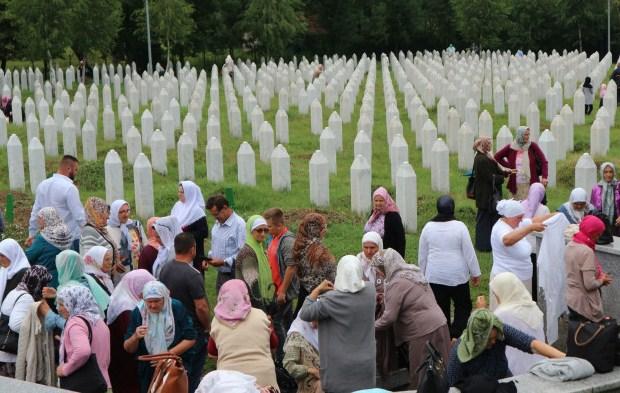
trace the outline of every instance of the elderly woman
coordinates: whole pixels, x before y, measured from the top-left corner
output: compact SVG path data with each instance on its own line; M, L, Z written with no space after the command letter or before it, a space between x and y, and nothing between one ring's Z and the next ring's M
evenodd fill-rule
M377 232L372 231L365 233L362 239L362 251L356 256L360 262L360 265L362 269L364 281L370 282L372 284L376 284L376 275L375 270L372 265L372 258L377 253L383 251L383 242L380 235Z
M215 315L212 322L208 347L209 356L217 359L217 369L239 371L255 377L259 386L272 386L278 388L274 364L271 352L277 345L277 339L267 316L262 310L252 307L246 284L242 280L232 279L223 284L219 291L217 304L214 311Z
M567 277L566 300L569 311L569 318L577 320L587 320L597 322L601 321L605 316L601 294L601 288L612 283L612 277L603 271L594 251L597 239L605 231L605 225L602 220L594 216L586 216L579 225L579 230L568 244L565 250L564 258Z
M170 353L180 356L187 365L191 361L192 353L191 349L195 342L196 332L190 315L181 302L171 298L169 291L164 284L158 281L149 281L144 286L142 293L142 300L132 312L130 323L125 334L124 349L137 357L143 355L151 354ZM154 369L149 362L138 362L138 376L140 387L140 392L144 393L148 391Z
M548 162L544 154L538 145L534 142L530 141L530 127L520 126L517 130L515 140L510 144L497 151L494 157L496 161L504 167L509 168L514 170L510 176L507 187L513 195L514 199L521 200L526 199L530 185L539 182L546 186L548 181Z
M451 350L448 362L448 379L450 386L457 386L473 376L483 375L497 380L512 376L506 355L506 347L512 347L527 353L536 353L549 358L563 358L565 354L525 333L504 323L489 310L482 308L474 311L468 321L466 329Z
M55 208L51 207L44 207L37 214L39 228L39 232L34 239L31 245L25 252L26 255L31 265L40 265L46 268L52 276L50 284L53 288L58 286L58 275L55 264L55 257L62 251L71 247L72 237L67 227L58 214Z
M114 291L114 286L110 276L113 264L111 251L105 247L101 246L94 246L88 251L84 257L85 273L92 277L97 283L109 296Z
M325 217L318 213L310 213L305 215L299 226L293 248L293 257L300 282L300 289L295 317L297 315L307 295L324 280L334 281L336 269L335 259L329 250L323 245L322 241L327 229L327 223Z
M114 241L118 249L120 262L119 271L121 267L125 272L117 272L113 277L115 283L121 280L123 274L134 269L138 268L138 262L143 246L144 240L144 233L140 222L129 218L131 211L129 203L124 200L115 200L110 207L110 215L107 224L107 232Z
M364 228L365 232L373 231L378 233L382 238L384 248L391 248L397 251L404 257L406 246L406 241L404 228L401 217L399 213L399 209L387 190L383 187L380 187L373 192L373 211Z
M454 201L448 194L437 199L437 210L438 214L425 225L420 236L418 252L418 262L422 273L429 283L435 298L444 315L448 322L451 337L455 338L459 337L465 327L472 308L469 284L470 278L474 287L479 285L481 273L475 251L466 225L454 217L455 205ZM454 304L454 318L451 322L451 304Z
M156 280L150 273L142 269L137 269L125 274L112 293L107 313L107 321L110 331L110 339L111 361L109 370L112 388L115 393L138 393L140 389L139 383L136 377L138 373L138 364L133 355L124 350L124 336L130 324L132 313L142 299L142 294L145 284Z
M501 321L542 342L545 341L543 314L521 281L513 274L513 273L506 272L496 275L490 283L491 296L495 296L498 306L494 313ZM517 349L509 347L505 349L509 368L513 375L517 375L527 373L532 365L543 358L539 355L526 353Z
M200 272L202 272L202 263L205 259L204 245L204 241L208 236L208 228L205 211L205 202L201 190L198 185L191 181L182 181L178 187L178 200L172 208L171 215L176 218L183 232L189 232L194 236L196 243L196 255L193 262L193 266Z
M173 261L176 255L174 249L174 239L178 234L182 232L180 227L176 218L172 216L166 216L156 220L153 226L158 238L160 245L157 256L153 264L151 273L152 273L154 277L158 278L163 266Z
M102 246L107 248L112 251L112 257L115 265L114 268L118 273L124 270L119 262L120 258L116 243L107 231L107 223L109 216L109 207L103 199L95 197L89 197L86 202L85 207L87 223L82 229L79 248L82 258L93 246Z
M568 201L562 205L557 211L561 213L566 217L570 224L580 224L585 215L593 209L592 205L589 204L587 200L587 192L582 188L579 187L572 190Z
M297 382L298 388L297 393L314 393L321 392L319 371L320 367L318 336L318 329L315 323L303 321L299 316L292 323L288 333L284 347L285 355L283 361L283 366L287 371Z
M376 294L374 286L365 283L359 261L355 256L348 255L341 258L338 264L335 283L325 280L308 295L299 314L300 318L305 321L319 321L319 350L321 367L320 376L322 389L327 392L342 393L368 388L375 386L376 362L374 329L375 299Z
M153 265L158 256L158 252L161 247L160 239L155 229L155 223L160 217L150 217L147 222L146 234L147 238L146 242L141 252L139 257L138 268L147 270L150 272L152 272Z
M9 292L16 288L21 281L23 276L26 272L30 265L27 258L19 244L13 239L8 238L0 242L0 305Z
M416 389L418 382L418 368L424 361L426 354L425 346L428 341L439 351L443 359L447 359L448 352L450 345L450 332L443 312L437 304L430 286L417 266L407 264L398 253L391 249L387 249L381 254L376 254L373 260L373 266L385 273L385 310L383 314L375 323L375 329L380 331L393 327L395 334L395 344L399 346L406 343L408 348L410 377L410 389Z
M605 162L600 167L600 172L601 180L593 188L591 194L591 202L595 209L599 210L607 216L610 224L613 228L613 236L620 236L620 186L616 178L616 169L613 163L609 162Z
M495 209L494 202L501 199L501 186L503 182L505 174L510 173L509 169L504 168L496 162L491 153L492 143L491 139L487 137L481 137L475 140L473 147L475 154L472 175L474 178L474 196L477 210L476 223L476 248L480 251L491 251L490 239L491 229L499 217Z
M247 284L250 289L250 296L253 308L258 308L269 314L273 312L275 286L273 282L271 268L263 246L263 243L269 230L266 220L262 216L254 215L249 218L246 224L246 236L245 243L239 252L235 261L235 277L241 279Z

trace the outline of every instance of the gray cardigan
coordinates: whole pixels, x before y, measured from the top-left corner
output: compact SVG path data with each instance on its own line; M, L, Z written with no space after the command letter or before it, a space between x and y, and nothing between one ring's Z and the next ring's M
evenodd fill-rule
M323 390L332 393L348 393L352 391L375 387L376 373L376 349L374 329L376 292L374 286L366 285L362 290L356 293L348 293L332 290L319 297L317 302L307 298L300 312L300 319L307 321L319 320L319 327L320 380Z

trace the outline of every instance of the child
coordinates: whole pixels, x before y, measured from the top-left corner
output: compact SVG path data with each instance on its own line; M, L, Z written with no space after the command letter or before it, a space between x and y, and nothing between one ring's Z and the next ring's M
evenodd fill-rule
M582 89L585 99L585 114L587 115L591 114L591 113L593 109L593 101L594 97L593 88L591 84L591 78L586 76Z
M607 85L604 83L602 83L599 90L600 102L599 108L602 107L603 107L603 100L606 94L607 89Z

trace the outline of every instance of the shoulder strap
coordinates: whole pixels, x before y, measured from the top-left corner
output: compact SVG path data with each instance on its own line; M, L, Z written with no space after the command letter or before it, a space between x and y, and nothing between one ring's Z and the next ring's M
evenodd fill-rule
M88 330L89 344L92 344L92 329L90 324L87 319L79 315L75 317L82 319L86 325Z
M22 296L26 294L28 292L24 291L24 293L20 294L16 299L14 302L13 308L14 308L16 304ZM3 301L3 303L5 299L6 300L5 298ZM1 308L1 303L0 306Z

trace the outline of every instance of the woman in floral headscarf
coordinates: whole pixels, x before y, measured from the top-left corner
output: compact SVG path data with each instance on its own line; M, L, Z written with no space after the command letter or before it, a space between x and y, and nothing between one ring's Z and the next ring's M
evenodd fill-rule
M143 247L144 235L141 223L130 218L131 209L129 203L124 200L115 200L110 207L110 215L108 220L106 229L110 237L114 240L119 252L121 264L125 273L138 268L138 260ZM114 283L119 282L124 273L118 273L113 275Z
M95 246L102 246L112 251L112 259L115 265L113 269L119 272L124 271L120 263L118 249L116 243L109 234L106 227L108 222L110 208L103 199L96 197L89 197L86 202L85 208L87 223L82 229L79 250L83 258L89 250Z
M609 162L604 162L600 168L600 174L601 180L593 188L591 194L591 202L594 207L606 215L613 228L613 232L614 236L620 236L620 187L616 177L616 169L613 163Z
M406 241L404 228L398 207L388 192L384 187L380 187L373 192L373 211L364 228L364 233L372 231L377 232L382 238L384 248L391 248L397 251L404 257L406 245Z

